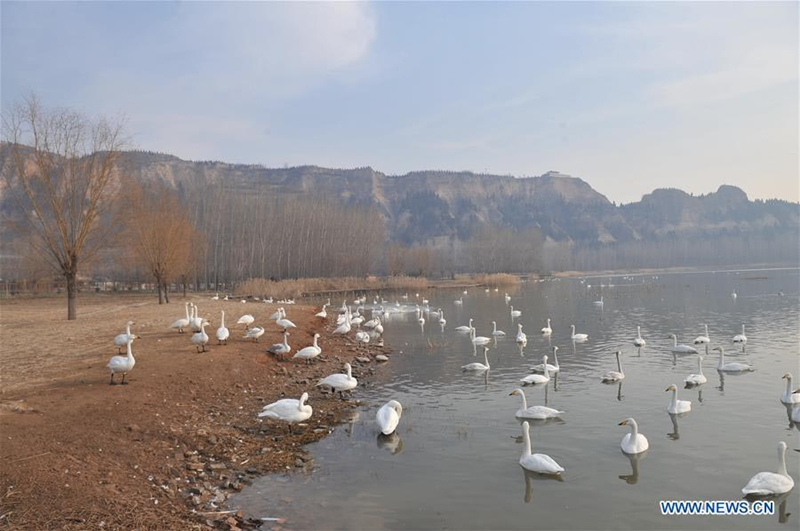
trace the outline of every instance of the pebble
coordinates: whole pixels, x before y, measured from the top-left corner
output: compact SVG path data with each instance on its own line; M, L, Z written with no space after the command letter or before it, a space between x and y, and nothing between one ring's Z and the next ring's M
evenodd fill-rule
M389 358L386 356L382 354L378 354L380 355L375 356L375 360L379 362L385 362L389 361Z

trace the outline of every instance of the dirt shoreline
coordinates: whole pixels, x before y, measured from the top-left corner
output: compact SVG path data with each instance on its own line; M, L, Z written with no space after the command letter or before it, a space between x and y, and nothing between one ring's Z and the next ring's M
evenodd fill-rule
M219 311L224 309L232 338L228 346L217 346L212 339L209 352L197 354L188 337L167 327L183 314L182 298L160 307L151 297L125 296L83 297L79 322L64 321L62 299L4 300L0 306L0 398L0 525L29 529L71 528L152 529L222 528L233 529L257 525L226 508L225 499L256 476L272 471L311 468L314 459L302 447L325 436L357 403L332 397L314 386L320 377L342 370L344 362L350 362L361 384L368 384L380 367L373 358L384 349L371 345L369 362L361 362L352 339L331 335L332 321L315 317L316 307L296 305L286 306L288 315L298 326L289 337L293 350L311 343L313 332L321 332L322 355L316 364L281 362L264 352L269 345L281 341L281 331L267 318L278 306L273 304L210 301L207 297L190 298L200 306L200 314L211 320L210 337L219 324ZM284 426L256 418L263 405L283 397L298 397L307 390L314 413L310 421L289 433ZM129 318L135 322L133 331L142 337L134 343L135 367L129 376L130 385L108 385L107 359L117 352L112 340ZM232 324L244 313L251 313L267 331L258 343L242 341L244 326Z

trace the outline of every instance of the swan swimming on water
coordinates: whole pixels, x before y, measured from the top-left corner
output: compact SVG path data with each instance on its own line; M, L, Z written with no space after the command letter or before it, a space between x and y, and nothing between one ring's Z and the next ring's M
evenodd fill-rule
M543 474L558 475L566 470L548 455L544 454L532 454L532 445L529 431L530 427L529 423L525 421L522 426L524 444L523 453L519 460L520 465L527 470Z
M522 312L518 310L514 310L514 306L510 306L510 313L512 318L516 317L520 317L522 314Z
M111 373L110 385L115 385L114 379L114 375L118 373L122 373L122 379L121 384L125 385L126 383L125 378L126 374L132 370L135 364L135 360L132 351L132 338L126 343L127 351L127 356L122 356L118 355L111 358L108 363L107 366Z
M489 348L484 346L483 349L485 364L475 362L462 366L462 370L467 371L488 371L490 368L487 355Z
M560 348L554 345L552 348L554 364L547 364L547 369L549 373L558 373L560 370L560 368L557 356L557 352ZM537 365L533 366L529 369L534 372L544 372L544 364L539 364Z
M561 414L565 413L564 411L560 411L546 406L534 406L528 407L527 404L526 397L522 389L517 388L511 392L509 396L517 395L521 397L522 402L522 406L516 411L515 416L518 418L522 418L536 420L544 420L554 418L559 418Z
M787 447L786 443L782 441L777 445L778 463L778 468L777 473L771 472L761 472L752 477L742 491L745 496L767 496L786 493L790 491L794 486L794 481L788 473L786 469L785 454Z
M668 387L665 391L666 392L672 391L672 397L669 405L667 409L668 413L675 414L685 413L691 411L691 402L684 400L678 400L677 395L677 387L673 384Z
M455 331L459 332L468 333L472 331L473 329L472 325L473 319L469 319L469 325L467 326L459 326L455 328Z
M541 334L547 336L552 334L551 321L549 317L547 320L547 325L541 329ZM573 331L574 333L574 328Z
M744 349L744 344L748 343L747 342L747 338L745 334L745 326L746 325L742 324L741 331L741 333L734 336L732 340L734 344L735 343L738 344L742 344Z
M484 345L490 342L492 340L488 337L484 336L476 336L476 332L475 328L472 328L470 334L471 332L471 339L473 344L478 345Z
M683 381L689 386L695 386L705 384L707 381L707 377L703 374L702 367L702 363L704 359L704 356L698 354L697 358L698 360L698 374L691 374Z
M637 454L646 451L649 447L649 443L646 437L638 431L638 423L632 418L627 418L619 423L620 426L630 426L631 432L623 437L621 444L622 451L628 454Z
M704 328L705 335L699 336L695 338L694 343L695 344L707 344L711 343L710 336L709 338L708 328L707 324L703 324Z
M750 365L736 362L725 363L724 354L724 348L720 346L713 349L720 352L720 357L718 365L716 370L723 372L750 372L755 370Z
M792 405L795 404L800 404L800 394L796 394L793 390L792 383L792 374L787 372L782 377L782 379L786 379L786 386L784 392L781 397L781 402Z
M583 333L577 334L575 332L575 326L573 323L571 326L571 340L575 342L579 342L588 340L588 335Z
M682 344L678 344L677 340L677 336L674 334L670 334L669 338L673 340L673 345L670 349L670 352L677 354L697 354L698 352L695 348L688 345Z
M527 337L525 333L523 331L523 325L520 323L518 323L518 332L515 339L517 343L523 344L527 343Z
M621 358L621 351L616 351L615 353L618 369L617 371L609 371L605 373L602 377L602 381L606 383L617 382L623 380L625 377L622 367Z
M402 412L402 406L397 400L390 400L379 409L376 415L376 421L382 434L385 435L389 435L397 430Z
M493 326L493 330L492 335L495 336L504 336L507 334L503 331L497 329L497 326L496 321L492 321Z
M544 355L543 358L543 374L532 374L525 377L520 380L523 384L532 384L530 385L545 384L550 381L549 365L547 364L548 356Z
M633 342L634 346L638 347L640 348L645 346L646 345L646 341L642 338L641 333L640 327L641 326L637 325L637 336L634 340Z

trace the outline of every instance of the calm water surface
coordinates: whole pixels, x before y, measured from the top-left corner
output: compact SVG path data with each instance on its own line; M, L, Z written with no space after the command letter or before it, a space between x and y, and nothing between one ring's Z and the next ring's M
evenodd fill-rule
M524 313L513 321L502 293L470 288L462 307L453 303L462 291L429 291L431 307L443 307L448 325L428 324L421 330L413 313L391 315L386 325L385 339L395 350L386 368L388 384L354 393L368 405L326 439L309 447L316 459L313 474L263 477L231 501L253 516L282 516L288 528L341 529L646 529L798 529L799 508L796 487L771 517L662 517L657 502L663 499L741 499L741 488L755 472L777 469L776 444L787 441L787 469L798 482L798 428L791 426L787 410L779 401L786 371L799 376L798 358L800 272L793 270L688 273L578 279L525 283L511 293L513 306ZM559 346L560 375L545 387L525 387L529 405L544 404L566 411L563 420L531 425L534 452L548 453L566 469L561 481L525 474L518 462L522 450L521 427L514 415L521 401L510 393L553 344ZM686 344L702 333L707 323L713 344L726 346L726 360L751 362L757 372L722 377L715 369L719 354L711 351L703 365L709 383L692 390L683 390L683 378L696 371L696 356L673 356L667 349L671 332ZM478 335L490 335L492 319L509 335L491 345L489 375L462 374L461 365L480 360L467 337L453 330L474 317ZM616 425L627 416L636 418L651 447L638 461L623 454L618 443L629 429ZM380 438L373 418L378 407L393 397L405 407L397 435L391 439ZM679 386L679 397L693 402L689 415L674 420L666 411L670 396L665 390L672 382ZM616 367L613 352L622 349L625 381L620 385L602 385L599 375ZM730 342L745 323L749 343L744 354ZM530 340L522 351L514 342L517 321L523 324ZM589 341L572 346L569 324L589 335ZM639 324L648 345L639 351L631 344ZM538 334L550 316L554 333L549 340ZM602 310L591 303L603 294L605 303Z

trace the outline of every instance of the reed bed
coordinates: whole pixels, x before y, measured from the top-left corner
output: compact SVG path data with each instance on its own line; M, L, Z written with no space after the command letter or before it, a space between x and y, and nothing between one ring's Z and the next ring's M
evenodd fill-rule
M519 276L511 274L499 273L494 274L482 274L473 276L472 281L477 284L493 287L516 285L520 283L521 281Z
M348 291L365 291L385 289L405 289L418 291L428 289L428 280L422 277L396 276L385 278L373 276L366 277L310 278L275 281L259 278L248 280L239 285L235 291L237 295L248 295L272 297L278 299L299 297L310 294L318 293Z

